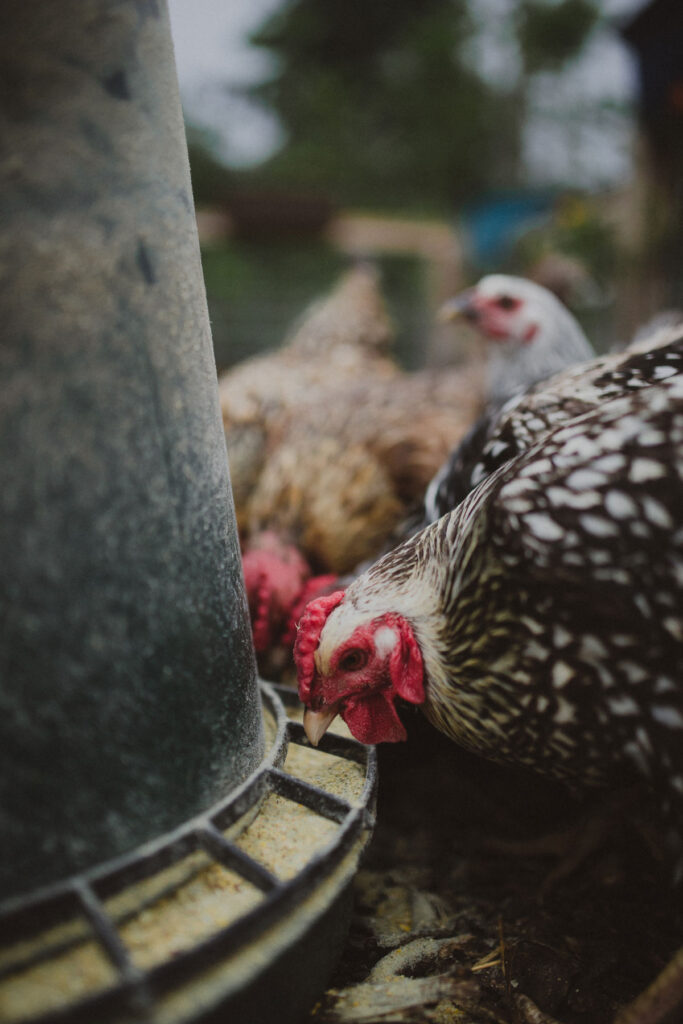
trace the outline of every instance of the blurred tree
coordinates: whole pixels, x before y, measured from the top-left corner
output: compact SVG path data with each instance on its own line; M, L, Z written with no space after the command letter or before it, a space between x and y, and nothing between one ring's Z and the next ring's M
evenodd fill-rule
M510 130L509 99L486 84L463 60L463 50L473 30L465 0L395 0L390 4L376 0L295 0L276 13L251 38L256 45L269 48L279 58L275 77L248 90L249 96L276 111L289 135L284 148L262 169L270 178L297 186L331 189L337 198L348 203L406 204L416 207L448 206L485 184L508 180L517 156L517 138Z
M559 3L549 3L545 0L522 0L516 15L518 37L525 69L529 73L545 70L557 70L580 50L598 20L598 11L592 0L563 0Z
M269 80L246 89L245 95L278 114L288 136L284 146L258 170L260 178L291 187L326 190L343 203L409 206L418 209L446 209L487 188L519 184L520 133L525 99L524 81L532 71L558 67L581 47L596 17L593 0L523 0L515 25L522 60L519 78L506 88L486 82L467 56L475 25L466 0L289 0L252 35L251 42L270 51L277 59L277 69Z
M186 118L185 123L194 199L198 206L226 202L234 188L234 174L213 154L217 151L219 141L215 133L207 129L195 126Z
M526 120L538 113L535 102L537 79L544 73L557 73L580 52L599 19L599 13L594 0L520 0L512 11L510 21L518 44L521 61L521 70L514 88L517 98L518 129L521 135ZM579 126L594 121L601 105L592 108L584 102L578 111L554 109L553 116L562 118L568 136L581 130ZM544 106L547 101L547 93L543 88L544 98ZM568 179L565 184L575 184Z

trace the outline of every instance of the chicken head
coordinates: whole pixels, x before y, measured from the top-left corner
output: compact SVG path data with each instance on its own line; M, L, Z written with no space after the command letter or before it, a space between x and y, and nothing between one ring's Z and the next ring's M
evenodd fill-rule
M344 605L344 591L339 591L309 603L302 617L293 651L299 682L299 695L306 707L304 726L310 742L315 746L338 713L356 738L364 743L395 742L406 739L406 733L395 708L395 700L399 697L413 704L422 704L425 698L422 656L411 626L406 619L394 612L364 621L350 605Z

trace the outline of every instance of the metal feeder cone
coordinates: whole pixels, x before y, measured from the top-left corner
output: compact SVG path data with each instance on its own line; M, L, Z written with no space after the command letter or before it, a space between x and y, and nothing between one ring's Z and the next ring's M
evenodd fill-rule
M274 689L257 682L243 587L167 10L161 0L63 0L5 0L0 17L0 51L9 89L0 96L7 159L0 165L0 264L3 273L0 426L8 450L0 465L0 536L2 639L0 643L0 830L0 1021L124 1021L135 1013L155 1022L221 1019L229 1006L241 1021L296 1019L323 986L340 946L346 917L339 909L368 835L374 788L373 756L353 741L332 736L313 753Z

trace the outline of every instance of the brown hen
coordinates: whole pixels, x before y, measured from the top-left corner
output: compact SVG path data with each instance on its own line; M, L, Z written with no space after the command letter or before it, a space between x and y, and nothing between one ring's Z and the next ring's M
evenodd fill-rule
M481 376L476 370L464 368L396 375L391 379L370 378L341 385L332 392L316 396L284 425L278 444L266 461L248 503L247 525L251 536L270 528L296 545L316 571L345 573L378 554L389 535L420 500L435 471L481 410Z
M230 463L231 479L239 528L244 533L248 531L248 502L266 461L277 448L279 438L291 418L305 408L312 394L320 395L347 383L368 377L385 380L400 372L388 354L393 342L393 328L378 286L377 273L370 264L359 264L344 275L328 297L315 303L303 316L278 350L253 357L230 369L219 378L219 395Z
M292 545L305 559L312 573L345 573L378 554L405 514L419 504L430 479L481 409L483 367L408 374L389 357L394 334L374 268L362 263L345 274L329 297L309 310L280 350L243 362L220 379L220 394L237 516L243 546L245 575L258 648L267 650L280 640L288 616L280 598L292 590L287 574L296 573L297 582L315 597L309 578L301 574L301 561L288 556L285 545Z

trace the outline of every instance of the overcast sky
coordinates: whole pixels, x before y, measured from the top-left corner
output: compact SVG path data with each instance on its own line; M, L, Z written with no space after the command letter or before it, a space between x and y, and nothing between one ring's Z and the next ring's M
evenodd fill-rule
M234 163L246 165L260 161L276 148L282 137L276 120L229 95L226 87L264 78L269 70L268 55L248 45L246 35L282 4L283 0L168 0L181 92L186 112L194 122L210 128L218 134L220 154ZM567 161L574 161L580 178L584 166L592 167L587 184L598 184L621 180L629 174L631 138L629 132L604 124L593 125L567 124L573 114L597 95L619 101L634 95L634 67L627 51L614 34L603 32L587 47L579 63L549 86L540 75L536 89L537 115L528 129L526 140L527 159L534 176L540 181L566 173ZM501 11L509 10L516 0L479 0L474 8L482 27L476 60L491 78L505 78L504 41L497 41L495 28ZM628 16L644 5L645 0L603 0L602 9L610 16ZM612 131L611 145L604 145L605 133ZM558 108L569 113L558 116Z
M191 120L215 130L221 138L221 154L234 162L246 164L258 161L271 152L281 138L278 126L274 120L229 98L226 86L261 80L269 71L268 55L249 45L247 35L282 4L282 0L168 0L180 87L185 109Z

